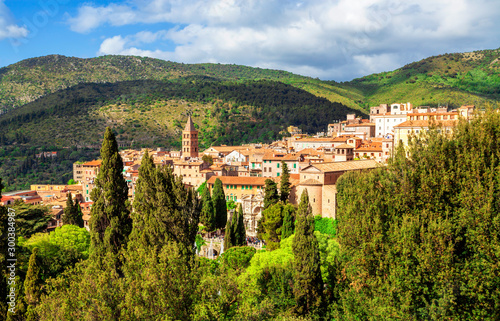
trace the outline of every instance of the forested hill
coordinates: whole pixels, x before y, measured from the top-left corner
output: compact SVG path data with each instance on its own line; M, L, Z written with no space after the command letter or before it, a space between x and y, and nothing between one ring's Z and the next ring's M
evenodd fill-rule
M192 112L194 121L200 129L201 147L208 147L212 144L237 144L255 142L268 142L279 137L279 132L291 125L298 126L307 132L325 131L329 122L345 118L346 113L361 113L338 103L334 103L289 85L268 80L241 82L220 81L205 77L186 77L175 80L140 80L111 83L95 83L81 84L46 96L0 116L0 143L4 145L19 144L38 146L46 145L63 147L76 145L83 146L98 144L107 125L111 127L118 133L118 141L128 146L179 146L180 133L187 118L187 113Z
M401 102L411 102L415 105L426 105L435 106L439 104L447 104L455 107L465 104L474 104L479 106L489 103L496 104L500 99L500 49L495 50L484 50L466 53L454 53L435 56L411 63L399 69L382 73L369 75L352 81L344 85L352 89L356 89L367 105L374 106L382 103Z

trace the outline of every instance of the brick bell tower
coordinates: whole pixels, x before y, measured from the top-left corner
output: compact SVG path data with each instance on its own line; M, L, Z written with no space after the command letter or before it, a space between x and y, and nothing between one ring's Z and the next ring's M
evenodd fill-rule
M186 125L182 133L182 157L185 158L189 157L190 158L194 158L198 157L199 150L198 149L198 132L195 128L190 114L189 116Z

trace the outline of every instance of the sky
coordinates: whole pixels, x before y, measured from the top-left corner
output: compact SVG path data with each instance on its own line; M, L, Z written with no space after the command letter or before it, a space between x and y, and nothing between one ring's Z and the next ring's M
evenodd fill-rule
M0 0L0 68L24 59L52 54L87 58L105 55L131 55L144 56L185 63L222 63L283 70L325 80L347 81L370 74L397 69L411 62L438 54L500 48L500 0L185 0L72 1L68 0Z

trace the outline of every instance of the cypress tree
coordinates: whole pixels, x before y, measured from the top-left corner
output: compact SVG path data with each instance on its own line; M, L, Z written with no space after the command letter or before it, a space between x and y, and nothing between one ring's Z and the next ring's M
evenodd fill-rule
M288 201L291 189L291 185L289 181L290 177L290 173L287 164L283 161L281 162L282 166L282 172L280 184L280 198L282 202L286 204Z
M41 293L41 288L42 284L40 274L40 268L38 264L38 259L37 257L39 249L35 247L33 250L29 260L28 269L24 283L24 288L25 300L28 305L28 319L35 319L33 310L39 302Z
M294 232L294 224L295 208L292 204L288 204L284 206L283 211L283 225L281 229L281 240L283 240L291 236Z
M132 227L132 221L130 217L130 213L128 201L128 187L123 175L123 162L118 152L118 148L115 136L109 127L106 130L101 150L101 155L102 163L97 177L95 181L95 187L91 193L91 199L93 202L90 225L91 233L91 243L90 252L92 256L98 256L102 257L106 252L116 254L126 243Z
M214 205L208 188L204 188L202 196L202 208L200 216L200 222L206 227L208 231L212 231L215 230L216 226L216 221Z
M73 224L72 222L72 218L74 209L74 205L72 199L72 195L68 191L67 196L66 206L64 209L64 214L62 218L63 224Z
M270 179L266 179L265 184L264 208L265 209L275 204L279 201L280 197L278 193L277 186L277 185L274 181Z
M227 220L225 228L224 245L224 249L226 250L234 246L235 244L235 239L234 228L237 224L236 217L237 215L234 211L233 213L230 220Z
M237 219L237 222L235 230L235 246L243 246L247 245L246 240L246 232L244 224L244 217L243 213L242 206L243 205L239 204Z
M74 203L72 199L71 193L67 193L67 199L66 206L64 210L63 220L63 224L70 224L75 225L81 227L83 227L84 223L83 220L83 216L78 200L76 200L76 198Z
M215 210L216 226L217 230L225 227L227 222L227 208L226 201L222 184L221 179L217 178L214 185L212 198Z
M294 278L294 288L293 290L297 304L296 311L299 315L305 315L313 312L317 312L322 305L323 301L323 284L320 267L320 258L318 242L314 234L314 219L310 205L307 190L308 189L304 189L298 209L297 214L295 237L293 238L292 249L295 257L294 264L295 269Z
M132 215L133 221L133 230L130 238L137 246L145 248L155 247L159 249L169 242L177 242L183 252L190 256L197 232L200 215L200 203L193 189L186 189L180 177L176 178L169 167L156 168L151 157L145 153L142 160L137 183Z
M78 200L76 198L74 203L75 211L75 221L73 224L81 228L85 227L84 226L83 213L82 213L80 204Z

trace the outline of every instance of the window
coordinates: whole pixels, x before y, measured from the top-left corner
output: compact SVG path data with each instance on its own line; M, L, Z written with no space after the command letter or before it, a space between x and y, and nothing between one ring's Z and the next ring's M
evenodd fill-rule
M277 173L278 178L280 175L280 173Z
M297 165L295 162L293 168L296 168L296 164Z
M280 168L280 164L278 162L277 164L277 168Z

